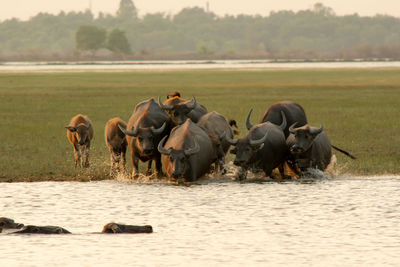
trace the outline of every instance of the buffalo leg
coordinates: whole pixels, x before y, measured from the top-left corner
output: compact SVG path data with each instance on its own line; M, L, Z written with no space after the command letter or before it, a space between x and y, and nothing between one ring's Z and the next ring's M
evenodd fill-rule
M151 169L152 164L152 160L151 158L148 162L148 167L147 168L146 175L149 176L152 174L152 167Z
M121 156L121 162L122 172L126 173L126 147L124 147L123 149L122 147Z
M81 154L79 148L77 144L73 144L74 150L75 165L75 169L78 165L78 161L79 162L81 158Z
M86 168L89 167L89 157L90 147L90 143L89 143L87 144L83 147L84 151L84 157L82 157L84 161L82 162L83 164L83 166L81 166Z
M157 156L155 160L155 166L158 179L159 178L161 178L163 176L162 169L161 155L159 156Z
M135 179L139 177L138 163L138 159L135 155L133 151L131 151L131 161L133 169L132 172L132 178Z

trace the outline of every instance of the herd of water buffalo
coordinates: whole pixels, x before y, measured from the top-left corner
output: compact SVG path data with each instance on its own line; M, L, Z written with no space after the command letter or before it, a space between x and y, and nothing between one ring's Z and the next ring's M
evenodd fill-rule
M162 103L159 97L157 101L153 98L137 104L127 124L119 118L113 118L108 121L105 127L105 141L111 155L111 168L110 175L114 175L121 171L125 171L126 151L128 145L131 151L132 177L136 179L139 175L138 161L148 162L146 175L152 174L152 162L155 161L155 171L158 177L163 177L162 167L169 178L178 182L189 181L194 181L212 170L225 172L225 157L231 146L234 146L230 153L235 154L234 164L243 170L239 178L245 178L248 169L263 170L266 176L271 176L273 170L277 167L281 178L300 177L310 168L314 168L324 171L331 161L333 148L355 159L351 154L332 145L323 130L323 126L315 127L308 125L305 111L299 104L287 101L278 102L268 107L257 125L252 125L250 121L251 109L246 120L247 134L241 138L234 138L240 133L232 128L237 127L235 120L228 121L224 116L214 111L210 112L194 98L190 100L184 100L178 91L168 95L166 100ZM75 166L88 167L90 143L93 136L93 127L89 118L81 113L72 118L67 128L67 136L74 149L75 155Z

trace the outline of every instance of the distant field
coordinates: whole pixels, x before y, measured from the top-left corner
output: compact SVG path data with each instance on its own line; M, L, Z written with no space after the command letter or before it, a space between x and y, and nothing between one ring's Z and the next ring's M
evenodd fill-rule
M252 122L256 123L261 115L270 104L280 100L291 100L301 104L305 108L310 124L317 126L323 123L332 143L351 152L357 156L359 160L353 161L337 153L339 173L357 175L390 174L400 174L400 69L329 69L327 70L291 70L229 71L220 70L194 71L73 72L61 73L0 73L0 181L80 180L106 179L109 168L109 155L104 142L104 126L108 119L118 116L127 121L136 104L151 97L164 96L171 91L179 89L185 98L195 97L211 111L215 110L229 118L233 118L238 121L242 135L245 134L245 119L250 108L254 108ZM90 156L91 167L87 170L74 169L73 150L66 137L65 127L72 116L78 113L88 114L94 124L95 135ZM129 156L127 166L131 169Z

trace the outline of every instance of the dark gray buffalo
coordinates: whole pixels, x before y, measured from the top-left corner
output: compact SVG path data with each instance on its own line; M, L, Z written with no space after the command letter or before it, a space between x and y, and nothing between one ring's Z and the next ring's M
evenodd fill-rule
M122 233L130 233L134 234L139 233L150 233L154 232L152 226L148 225L141 226L131 225L120 224L112 222L107 224L103 227L102 233L115 233L113 234Z
M162 152L162 162L167 175L173 180L177 180L178 182L187 181L194 181L209 171L211 165L216 159L216 154L212 143L207 133L201 128L189 119L187 119L185 123L174 128L173 128L167 141L165 143L166 137L164 137L159 144L158 149L161 154Z
M152 161L155 160L156 170L158 176L162 176L161 154L157 150L157 146L162 137L168 133L168 129L167 125L168 117L164 110L162 110L155 100L152 97L150 100L144 101L138 104L137 105L127 124L127 129L125 129L119 125L121 131L126 134L126 138L131 151L131 160L133 168L132 177L137 178L139 174L138 165L139 160L143 162L149 161L146 174L149 175L152 173L151 168Z
M287 158L289 153L283 130L286 126L286 121L284 113L281 111L282 122L279 126L270 122L266 122L252 126L246 136L240 139L230 140L227 138L231 145L235 145L235 148L231 150L231 153L236 154L234 164L243 168L246 170L252 167L262 169L267 176L271 176L272 170L279 166L280 168L281 174L283 174L283 164ZM247 121L249 122L250 111Z
M261 117L259 121L261 123L269 121L274 124L279 125L282 123L282 119L281 112L284 112L286 118L287 124L284 130L285 138L289 137L289 126L297 122L297 124L299 127L307 124L307 120L304 109L298 104L288 101L283 101L272 104ZM251 123L250 125L246 123L248 130L251 128Z
M69 231L61 227L55 226L42 226L28 225L24 227L23 230L12 233L14 234L71 234Z
M209 135L212 141L216 151L218 160L216 165L219 165L220 169L224 171L223 167L225 163L225 156L230 147L230 143L229 143L226 138L233 139L234 135L234 131L231 126L236 125L236 124L233 120L227 121L225 117L218 113L214 111L208 113L201 117L197 124L205 130ZM218 169L216 166L216 171Z
M190 118L193 122L197 123L201 117L207 113L207 109L202 105L197 103L196 99L193 96L193 99L189 101L182 99L178 91L177 93L173 95L161 104L160 96L158 100L160 107L165 110L168 114L172 124L175 126L179 125L185 122L187 118Z
M25 224L18 223L14 223L16 222L12 219L4 217L0 217L0 229L19 229L23 227L24 225Z
M357 159L353 155L331 144L329 139L323 130L323 125L319 128L310 126L308 124L301 127L294 128L297 124L295 123L288 128L291 134L287 139L287 143L290 149L292 156L293 164L299 173L305 172L309 168L315 168L324 171L330 163L332 155L332 148L333 148L343 153L353 159Z

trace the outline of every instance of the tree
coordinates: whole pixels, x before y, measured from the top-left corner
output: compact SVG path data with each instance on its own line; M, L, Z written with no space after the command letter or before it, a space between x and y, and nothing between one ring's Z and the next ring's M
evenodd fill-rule
M107 48L113 52L115 53L130 54L132 53L131 47L129 42L124 32L118 29L113 29L108 36L107 41Z
M76 46L78 50L88 51L92 51L93 56L97 50L104 47L105 46L106 36L106 30L102 28L96 26L90 25L83 25L78 28L78 29L75 36L76 40Z
M137 19L137 10L132 0L121 0L120 3L119 8L117 12L117 17L121 18L122 19Z

